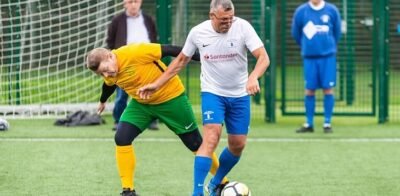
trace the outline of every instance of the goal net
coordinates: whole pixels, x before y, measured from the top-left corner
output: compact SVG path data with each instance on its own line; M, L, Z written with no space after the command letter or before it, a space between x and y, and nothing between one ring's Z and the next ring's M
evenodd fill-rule
M108 0L62 0L58 1L48 0L1 0L0 13L0 117L47 117L64 116L69 113L78 110L95 110L100 96L102 80L85 68L85 57L87 52L96 47L105 46L106 29L113 16L122 10L122 1ZM110 101L107 110L109 111L112 106Z

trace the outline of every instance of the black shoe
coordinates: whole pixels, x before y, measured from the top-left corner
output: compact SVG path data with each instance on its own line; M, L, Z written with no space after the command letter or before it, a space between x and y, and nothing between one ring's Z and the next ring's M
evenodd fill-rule
M118 124L117 123L115 124L114 125L112 129L112 131L116 131L117 129Z
M216 190L216 194L217 196L221 196L222 191L224 188L228 183L227 181L226 183L222 184L219 185Z
M229 181L226 182L222 184L220 184L216 186L212 184L211 183L211 179L210 181L206 187L206 190L209 195L210 196L221 196L221 193L224 188L229 182Z
M314 131L313 127L309 126L305 127L307 126L303 126L296 130L296 133L313 133Z
M325 126L323 127L324 133L332 133L333 131L331 126Z
M131 190L128 188L123 188L123 191L119 194L122 196L140 196L134 191L136 190Z
M152 122L151 123L148 128L150 130L159 130L158 124L157 120L155 120Z

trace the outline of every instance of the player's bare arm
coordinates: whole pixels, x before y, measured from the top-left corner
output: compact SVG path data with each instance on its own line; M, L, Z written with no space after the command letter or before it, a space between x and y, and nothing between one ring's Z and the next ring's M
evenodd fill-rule
M246 87L247 93L250 95L254 95L259 92L260 92L260 88L259 84L258 79L259 78L264 74L270 63L269 57L264 47L260 47L252 52L253 56L257 59L256 65L254 69L249 76L248 81Z
M149 99L151 95L167 82L169 80L177 74L178 74L181 69L190 61L191 57L186 56L182 53L180 53L177 58L174 59L170 64L165 72L154 82L144 86L140 88L139 89L137 93L140 97L142 99Z

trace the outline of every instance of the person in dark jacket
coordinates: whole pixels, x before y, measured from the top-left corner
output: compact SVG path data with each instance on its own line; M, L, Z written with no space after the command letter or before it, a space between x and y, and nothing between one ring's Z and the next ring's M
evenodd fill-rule
M109 26L106 41L108 49L116 49L128 44L135 43L145 42L146 43L157 43L157 33L155 23L151 16L148 15L141 10L142 0L124 0L123 3L125 10L124 12L120 13L113 18ZM116 98L114 107L113 111L114 125L113 130L115 131L117 129L117 125L122 114L127 105L128 96L126 92L119 88L116 88ZM158 130L157 120L155 120L147 127L151 130Z

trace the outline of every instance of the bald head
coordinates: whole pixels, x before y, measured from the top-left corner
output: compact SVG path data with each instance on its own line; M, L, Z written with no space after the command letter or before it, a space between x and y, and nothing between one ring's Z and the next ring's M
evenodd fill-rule
M106 60L110 52L108 49L102 48L95 48L88 53L87 58L87 68L89 68L91 70L96 72L98 69L101 62Z

